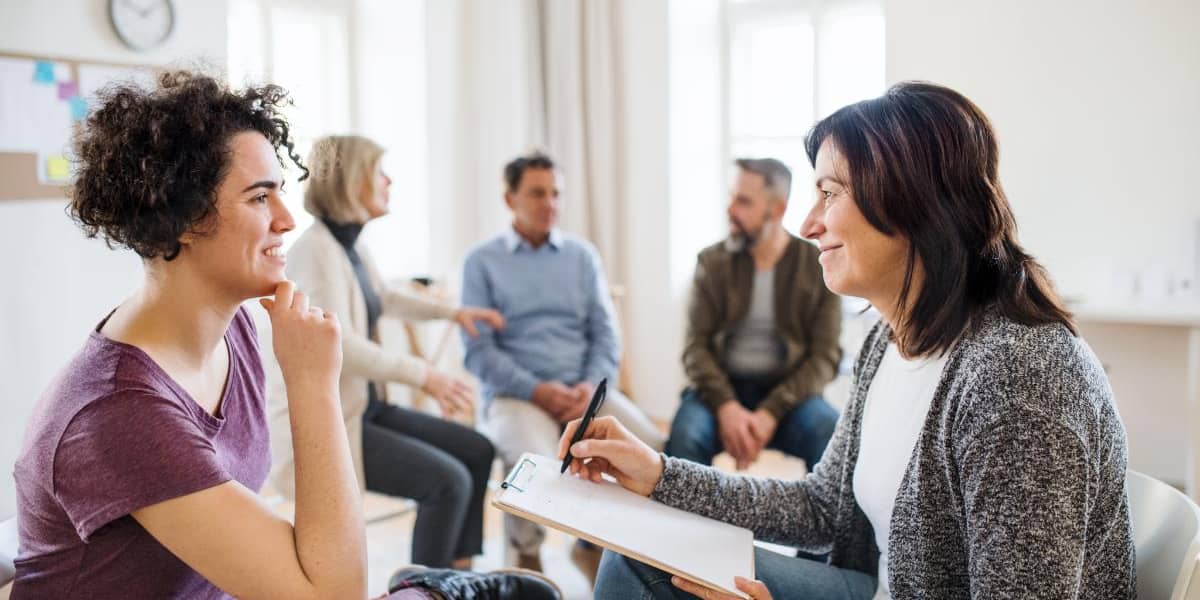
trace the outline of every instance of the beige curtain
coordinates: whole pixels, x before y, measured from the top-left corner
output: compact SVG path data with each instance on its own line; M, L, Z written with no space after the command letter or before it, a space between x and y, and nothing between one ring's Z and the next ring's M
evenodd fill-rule
M610 0L537 0L535 18L539 28L535 55L540 58L537 71L540 75L544 146L563 166L566 178L561 222L565 229L588 238L596 245L613 282L624 282L624 258L619 228L624 210L623 181L618 152L623 142L620 138L623 127L618 86L620 23L617 3Z
M535 149L546 151L560 165L565 177L560 224L564 230L589 240L597 247L612 285L630 283L622 228L626 214L625 143L622 100L621 0L441 0L427 3L429 69L430 207L433 273L459 277L462 259L469 247L500 232L512 219L502 201L501 167L512 158ZM627 318L621 318L623 338L628 341Z

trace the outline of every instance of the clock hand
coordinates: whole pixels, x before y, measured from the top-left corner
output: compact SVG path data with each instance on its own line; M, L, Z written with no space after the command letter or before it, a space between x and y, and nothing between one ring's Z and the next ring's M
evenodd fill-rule
M137 13L139 17L144 18L148 16L159 8L160 4L155 2L151 3L149 7L143 7L142 5L132 2L132 0L126 0L125 5L131 7L133 11Z

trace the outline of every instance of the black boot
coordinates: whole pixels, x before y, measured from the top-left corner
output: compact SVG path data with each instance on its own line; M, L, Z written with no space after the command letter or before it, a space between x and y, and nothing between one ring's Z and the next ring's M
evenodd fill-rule
M448 600L561 600L561 595L557 587L548 579L536 572L512 569L485 574L447 569L432 569L417 566L400 569L393 574L389 581L389 593L408 588L423 588L440 594Z

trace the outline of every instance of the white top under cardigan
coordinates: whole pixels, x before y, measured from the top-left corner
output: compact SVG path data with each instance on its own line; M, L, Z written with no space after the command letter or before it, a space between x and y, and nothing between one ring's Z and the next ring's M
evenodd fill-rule
M396 382L419 386L424 383L428 367L424 361L411 355L386 350L368 337L368 319L366 303L352 265L343 247L320 220L316 220L298 239L288 252L286 273L300 291L308 295L311 305L333 312L340 320L343 363L339 387L342 412L351 453L360 487L365 485L362 457L362 418L367 406L367 381ZM271 484L286 497L294 499L294 467L291 432L286 391L279 366L273 355L269 322L264 310L254 310L259 333L260 348L267 377L267 396L272 452ZM360 240L355 247L381 300L383 317L389 316L413 319L452 319L458 310L455 306L444 304L385 286L366 246Z
M853 489L856 500L872 525L879 550L878 585L874 600L887 600L891 598L888 581L888 543L892 516L898 490L912 456L917 439L921 432L947 360L946 356L908 360L901 356L895 343L889 343L868 391L862 419L860 449L853 475Z

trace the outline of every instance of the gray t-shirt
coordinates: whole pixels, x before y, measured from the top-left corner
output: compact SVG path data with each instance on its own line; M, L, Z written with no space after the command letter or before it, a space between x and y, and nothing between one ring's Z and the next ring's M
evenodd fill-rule
M740 376L758 376L773 373L783 365L786 349L776 327L774 300L774 269L755 272L753 287L748 313L729 333L724 366L729 373Z
M31 598L229 598L226 594L172 554L129 515L134 510L235 480L257 492L267 476L270 460L268 431L264 408L264 379L252 319L240 309L225 336L230 355L229 373L218 417L208 413L139 348L111 340L94 330L79 353L65 367L40 400L31 419L15 469L20 544L12 600Z

